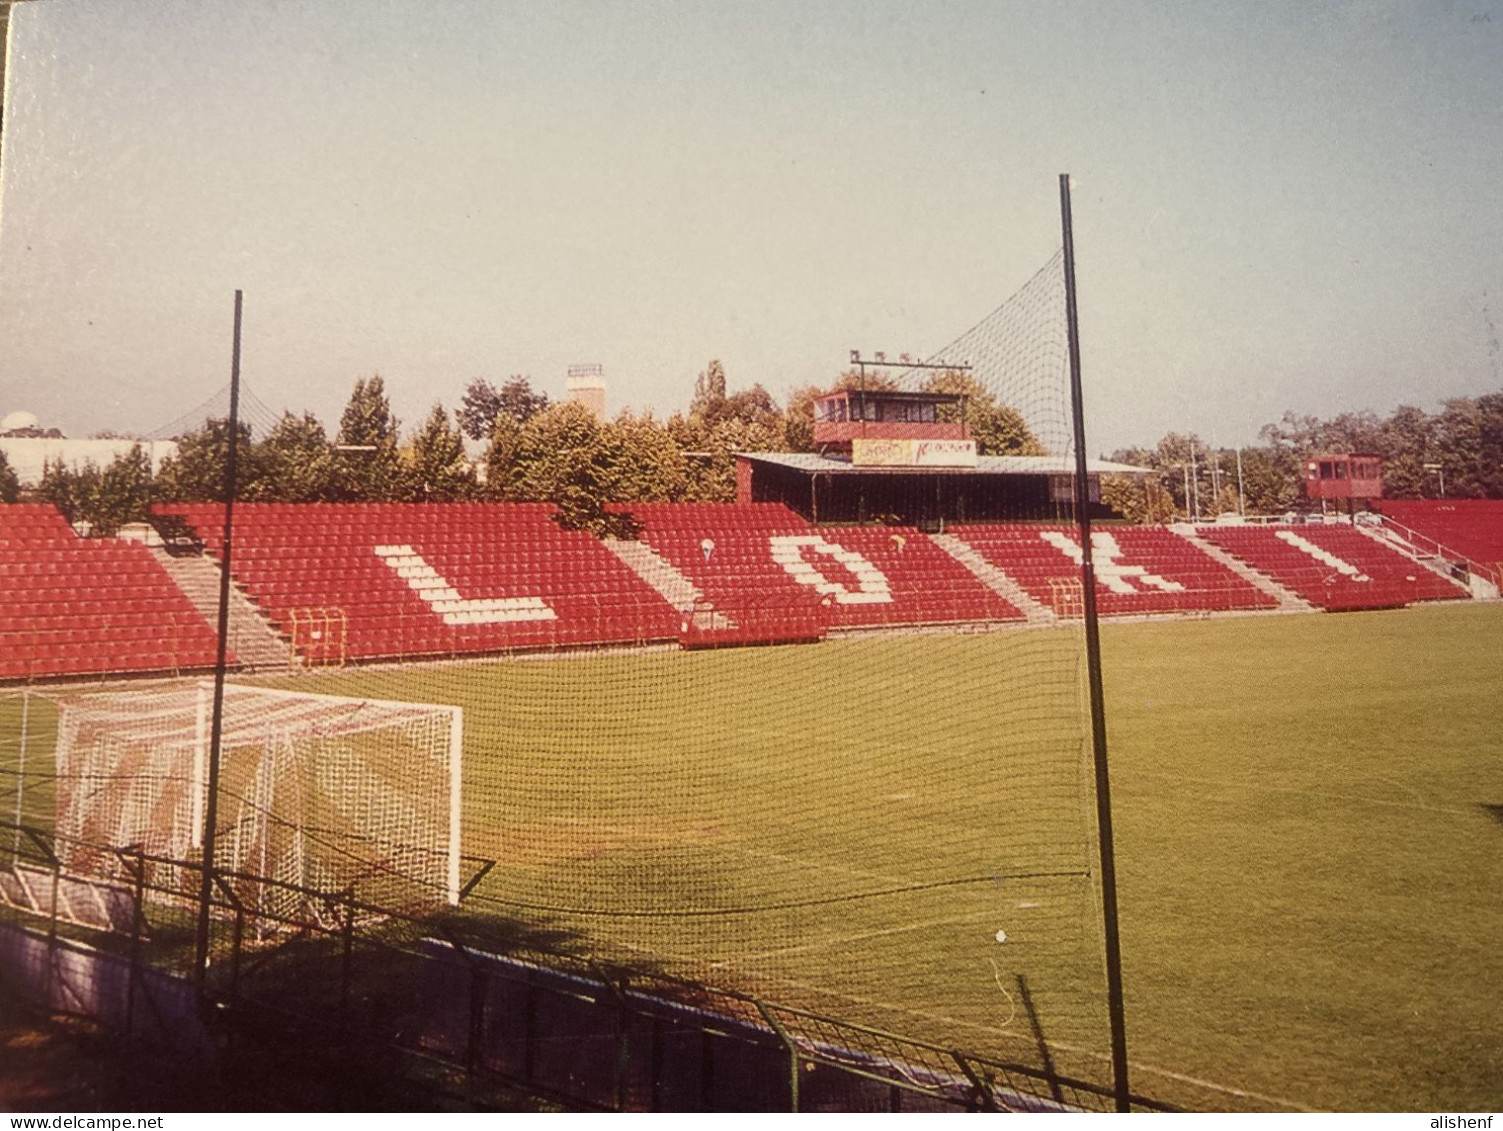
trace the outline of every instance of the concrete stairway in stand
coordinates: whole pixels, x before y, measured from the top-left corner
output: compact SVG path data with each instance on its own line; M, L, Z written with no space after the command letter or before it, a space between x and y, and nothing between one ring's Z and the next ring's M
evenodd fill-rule
M1291 590L1209 541L1199 537L1194 526L1186 523L1178 523L1169 525L1169 529L1236 574L1261 591L1277 600L1281 611L1292 612L1307 612L1316 611L1316 606L1306 601Z
M686 575L657 553L646 542L605 539L602 544L628 566L675 609L682 611L690 608L703 594Z
M1369 538L1415 562L1419 566L1441 577L1456 587L1458 598L1469 596L1484 599L1497 597L1496 589L1487 579L1474 575L1466 582L1460 581L1454 573L1450 562L1440 553L1427 554L1422 552L1397 532L1386 526L1376 528L1360 523L1353 523L1353 529ZM1456 559L1464 559L1464 555L1456 554Z
M932 534L927 536L973 574L980 581L1023 613L1030 624L1052 624L1058 621L1052 610L1034 598L1007 574L987 560L971 546L955 536L946 534Z
M273 629L258 608L232 583L230 587L228 632L230 649L242 667L252 670L286 669L290 662L289 646ZM217 562L208 555L174 556L159 548L153 548L153 553L179 588L205 618L211 627L217 627L221 572Z

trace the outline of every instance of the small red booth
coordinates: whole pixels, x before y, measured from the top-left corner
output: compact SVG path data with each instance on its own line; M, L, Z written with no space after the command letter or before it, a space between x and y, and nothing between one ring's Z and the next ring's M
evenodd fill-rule
M1304 483L1306 498L1322 500L1365 500L1382 498L1382 461L1379 455L1372 453L1344 453L1312 456L1307 460Z

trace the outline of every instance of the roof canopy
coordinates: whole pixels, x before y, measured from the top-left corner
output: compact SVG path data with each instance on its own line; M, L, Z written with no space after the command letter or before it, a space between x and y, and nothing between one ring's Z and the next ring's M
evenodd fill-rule
M736 452L737 458L812 474L959 475L1074 475L1075 465L1073 458L1058 456L977 456L976 467L855 466L848 460L827 458L813 453ZM1104 460L1087 460L1088 474L1155 475L1155 470Z
M893 402L947 404L959 403L967 398L961 394L938 392L906 391L879 389L842 388L814 397L816 401L838 398L848 399L852 396L864 397L871 400L880 400Z

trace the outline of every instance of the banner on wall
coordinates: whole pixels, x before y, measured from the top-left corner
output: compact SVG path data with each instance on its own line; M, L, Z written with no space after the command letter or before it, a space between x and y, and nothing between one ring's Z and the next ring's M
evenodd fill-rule
M977 467L976 441L947 439L879 439L857 438L852 441L852 465L857 466L887 467Z

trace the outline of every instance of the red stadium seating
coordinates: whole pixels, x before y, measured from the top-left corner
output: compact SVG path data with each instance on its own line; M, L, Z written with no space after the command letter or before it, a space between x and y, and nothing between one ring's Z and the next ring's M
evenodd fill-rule
M1174 532L1162 527L1102 527L1093 529L1093 557L1097 580L1097 605L1100 615L1132 615L1257 609L1277 606L1278 602ZM1012 524L956 526L950 531L1022 586L1032 597L1059 613L1072 611L1059 605L1068 586L1080 580L1080 544L1073 527Z
M1472 562L1495 571L1503 570L1503 500L1383 500L1376 505L1381 513Z
M1329 611L1402 607L1414 601L1465 598L1468 591L1348 525L1304 525L1295 527L1235 526L1200 528L1199 535L1279 582L1305 599Z
M154 672L213 667L216 656L216 634L143 545L112 539L79 539L57 510L46 505L0 505L0 680L93 674Z
M563 530L551 520L548 504L267 504L237 504L231 569L235 577L280 628L289 629L296 609L338 609L346 656L358 658L444 655L677 639L680 615L591 535ZM216 556L222 554L222 506L177 504L159 509L185 517Z
M814 527L780 504L634 504L628 509L643 524L642 539L692 581L713 606L734 619L739 608L762 620L770 602L796 603L821 594L828 596L831 627L928 624L1023 619L1022 613L977 580L973 574L925 536L912 529L842 526Z

